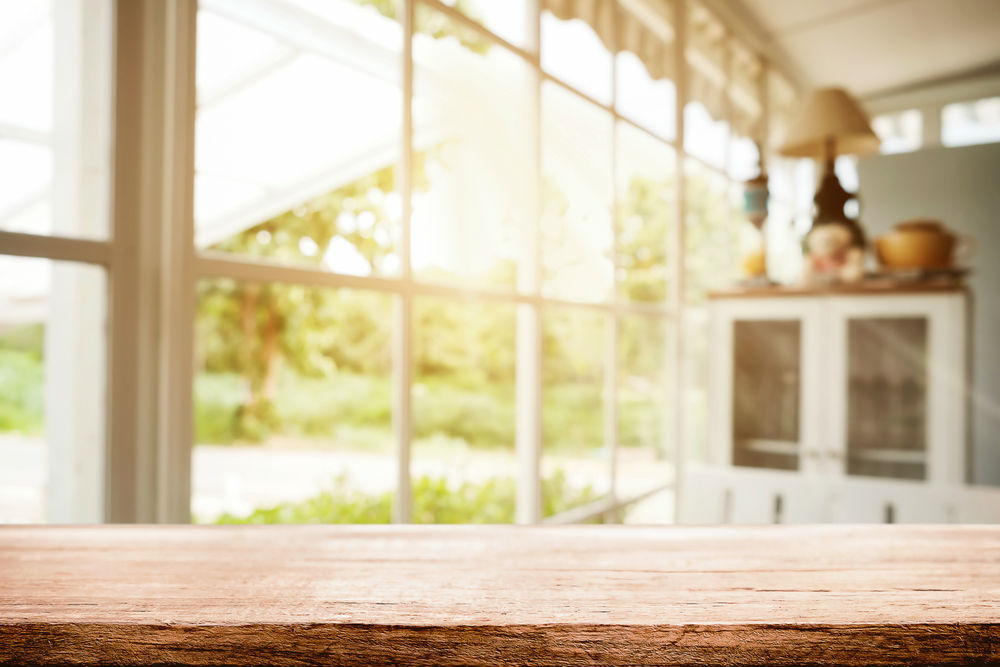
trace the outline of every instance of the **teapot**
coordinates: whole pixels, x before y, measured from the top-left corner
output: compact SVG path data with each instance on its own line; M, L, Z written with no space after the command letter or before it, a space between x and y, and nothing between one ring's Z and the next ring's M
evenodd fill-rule
M956 249L963 248L962 259L967 262L971 258L972 242L970 237L961 237L945 228L940 221L929 219L914 219L901 222L895 225L893 230L875 240L875 252L881 266L886 269L904 269L945 270L954 268Z

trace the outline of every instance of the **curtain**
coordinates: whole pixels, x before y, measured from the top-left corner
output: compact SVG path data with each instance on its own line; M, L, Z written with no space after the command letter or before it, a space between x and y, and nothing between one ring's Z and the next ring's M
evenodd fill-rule
M761 59L752 51L740 42L734 40L731 45L730 86L729 88L731 121L734 132L739 135L761 141L761 124L763 108L762 101L762 87L763 65Z
M653 79L675 79L674 29L673 6L669 0L621 0L617 21L617 35L615 30L616 22L614 14L615 0L543 0L542 7L561 20L580 19L590 24L610 52L628 51L636 55L643 63Z
M714 119L726 119L726 75L729 50L727 42L727 31L721 21L700 4L690 3L688 7L687 34L687 46L685 52L688 82L688 96L690 100L701 102Z
M738 40L734 39L721 21L699 2L688 2L685 60L688 80L688 99L702 103L714 119L728 119L737 134L760 140L763 111L761 95L764 66L760 57ZM674 4L671 0L620 0L616 35L615 0L542 0L542 8L563 20L579 19L589 23L610 52L628 51L637 55L653 78L676 80ZM773 123L772 130L780 125L781 116L789 111L795 101L794 88L779 75L777 83L769 79L769 103L777 122Z

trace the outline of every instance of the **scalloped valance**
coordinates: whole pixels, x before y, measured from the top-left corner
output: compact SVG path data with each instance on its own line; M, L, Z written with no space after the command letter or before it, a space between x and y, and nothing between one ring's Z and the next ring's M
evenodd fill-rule
M722 22L700 3L690 2L688 11L686 60L689 98L702 103L713 117L721 119L728 115L735 133L759 139L762 112L761 83L764 68L760 57L732 37ZM676 79L677 60L674 3L670 0L619 0L620 13L615 17L615 0L542 0L542 7L561 20L579 19L589 24L610 52L628 51L636 55L654 79Z
M611 52L627 51L637 55L653 79L675 79L676 67L673 4L668 0L620 0L621 10L616 18L614 14L615 0L543 0L542 7L562 20L579 19L589 24Z

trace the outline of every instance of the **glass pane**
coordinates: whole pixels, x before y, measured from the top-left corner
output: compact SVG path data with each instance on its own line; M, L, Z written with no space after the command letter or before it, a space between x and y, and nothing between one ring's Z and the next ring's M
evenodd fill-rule
M761 163L759 147L756 141L746 136L734 134L730 148L729 176L738 181L747 181L757 176L760 172Z
M582 301L605 301L611 298L614 280L612 262L613 232L612 212L614 180L612 170L612 145L613 121L610 114L551 83L542 86L542 164L543 172L542 195L542 289L545 296Z
M738 226L734 224L734 207L725 178L695 162L690 160L685 163L686 174L685 267L686 282L684 287L688 301L699 302L705 299L708 291L730 286L735 276L738 263Z
M0 23L5 40L0 49L0 181L0 229L35 234L102 239L109 237L109 212L112 98L111 83L112 21L113 3L109 0L68 0L64 2L0 3Z
M667 299L670 266L674 258L668 256L668 245L673 235L676 216L676 156L672 148L624 122L617 125L616 160L618 249L617 276L621 293L627 300L662 303Z
M688 460L708 463L708 387L710 350L708 345L709 337L709 321L707 307L685 307L681 324L684 330L684 352L682 360L683 385L682 408L685 418L682 422L683 432L684 453Z
M880 152L885 153L898 153L918 150L922 143L922 112L916 108L905 111L877 116L872 119L872 127L881 141Z
M946 146L959 146L1000 141L1000 97L993 97L970 102L965 102L946 105L942 111L942 143Z
M45 259L0 256L0 462L0 523L71 522L98 522L102 520L105 411L106 303L106 274L102 268Z
M847 467L849 474L868 475L914 479L924 479L926 472L927 379L928 326L926 318L853 318L848 321L848 458Z
M514 305L457 301L434 298L419 298L414 300L414 383L412 389L414 436L412 460L412 516L415 523L514 523L515 517L516 476L515 439L515 314Z
M397 475L396 443L391 431L391 297L380 293L343 289L326 289L276 283L259 284L207 279L199 283L196 327L195 438L192 467L193 521L204 523L386 523L390 520Z
M773 150L778 147L797 108L797 97L796 92L790 82L775 69L772 67L767 69L768 129L768 137L766 138L769 149Z
M525 253L524 242L534 224L535 162L531 114L528 101L533 79L529 66L520 57L473 34L459 39L456 24L438 12L422 6L417 6L414 52L415 61L428 63L428 67L415 70L414 123L427 132L416 132L412 232L412 263L418 279L469 286L514 288L519 258Z
M619 498L631 498L673 481L673 463L674 445L667 418L671 403L668 388L667 360L669 349L668 337L672 332L665 317L628 316L619 319L618 330L617 406L618 410L618 441L616 471L616 493Z
M733 179L743 181L755 177L760 171L760 154L758 142L762 139L763 104L761 95L762 91L761 81L764 71L760 58L749 48L741 42L734 40L731 45L730 62L730 78L728 90L729 108L733 130L731 142L728 168L729 174Z
M195 215L197 247L246 255L354 275L395 275L399 273L400 198L395 191L401 131L401 28L391 15L393 3L384 3L384 14L363 0L279 1L263 4L224 0L198 9L198 35ZM416 130L419 143L426 128Z
M616 55L616 83L617 87L616 102L617 111L622 115L661 137L672 141L676 135L676 88L674 82L669 79L653 79L640 59L630 52L622 51Z
M527 46L530 25L535 22L534 16L529 16L529 8L527 0L443 0L444 4L454 7L484 26L492 32L513 44L523 48Z
M686 105L684 111L685 126L684 131L684 147L688 153L717 168L724 169L726 161L726 146L729 135L729 126L726 121L713 119L706 107L696 101Z
M817 171L817 166L812 160L796 160L794 164L794 203L796 212L807 215L811 218L814 205L814 199L818 181L820 177Z
M799 467L800 389L801 327L798 321L761 320L757 321L737 321L733 323L733 458L734 465L795 470Z
M543 11L541 19L541 65L543 70L587 95L599 103L610 105L612 101L612 56L590 24L580 19L561 20L548 11ZM606 7L611 7L611 2L605 2Z
M604 406L605 382L605 335L606 323L604 315L587 310L552 308L543 312L543 419L542 488L543 516L550 516L597 499L610 492L612 452L605 440Z

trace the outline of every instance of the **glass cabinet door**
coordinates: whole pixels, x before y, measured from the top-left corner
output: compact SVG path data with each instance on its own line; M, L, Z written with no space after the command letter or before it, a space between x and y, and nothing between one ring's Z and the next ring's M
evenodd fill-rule
M924 317L899 317L847 319L847 474L913 479L924 479L926 475L928 367L928 320Z
M733 465L795 470L800 466L800 415L802 339L801 322L797 320L735 320L733 324L733 386L732 397Z

